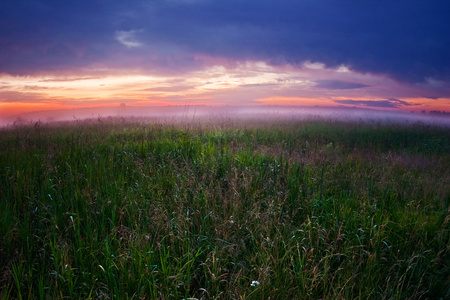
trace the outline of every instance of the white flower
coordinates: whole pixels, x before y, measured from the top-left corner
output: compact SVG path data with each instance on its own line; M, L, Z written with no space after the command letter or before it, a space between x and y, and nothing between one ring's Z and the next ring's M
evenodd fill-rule
M259 283L261 282L256 281L252 281L251 286L253 287L261 284Z

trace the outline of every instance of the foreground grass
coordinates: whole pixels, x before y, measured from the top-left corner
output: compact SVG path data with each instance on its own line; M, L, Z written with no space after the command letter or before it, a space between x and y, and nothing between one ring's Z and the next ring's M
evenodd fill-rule
M265 123L247 121L239 123L184 125L141 124L137 122L82 123L75 125L20 127L1 130L0 142L0 298L35 299L73 298L114 299L160 298L251 299L385 298L389 299L450 298L449 216L450 190L450 133L448 129L419 124L410 126L312 121Z

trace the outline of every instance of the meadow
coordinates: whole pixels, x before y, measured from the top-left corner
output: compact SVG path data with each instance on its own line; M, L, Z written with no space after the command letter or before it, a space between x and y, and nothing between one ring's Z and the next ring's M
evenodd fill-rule
M318 120L221 120L206 122L144 122L137 120L103 120L15 126L0 129L0 299L373 299L450 299L450 131L448 127L418 123L409 125L377 122Z

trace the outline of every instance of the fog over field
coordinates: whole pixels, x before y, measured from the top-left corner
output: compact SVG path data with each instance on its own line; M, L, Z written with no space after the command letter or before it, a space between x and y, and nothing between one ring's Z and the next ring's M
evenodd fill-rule
M450 126L450 115L445 113L438 114L434 113L421 112L382 111L373 109L338 107L309 107L287 106L259 106L255 107L229 106L222 107L212 106L198 106L183 105L179 106L141 107L121 106L117 107L46 111L38 111L0 118L0 126L7 126L33 124L37 122L48 123L67 121L79 121L91 119L100 121L115 118L137 119L143 122L168 122L172 123L207 122L218 122L228 120L240 119L281 120L326 119L330 120L376 122L401 123L415 123L420 122L445 126Z

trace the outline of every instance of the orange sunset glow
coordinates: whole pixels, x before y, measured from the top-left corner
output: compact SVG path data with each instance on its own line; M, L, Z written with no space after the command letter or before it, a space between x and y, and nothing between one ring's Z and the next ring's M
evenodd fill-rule
M0 77L2 84L0 109L2 117L10 117L28 112L108 107L116 107L120 105L132 106L199 105L222 106L226 105L241 106L276 105L291 106L317 106L334 107L343 106L405 111L440 110L450 110L450 99L433 99L413 96L418 92L418 88L400 84L385 77L354 72L343 66L332 69L326 68L320 64L305 63L300 69L287 66L274 67L262 62L248 62L228 67L216 65L182 76L134 74L130 75L105 75L39 76L18 76L4 75Z

